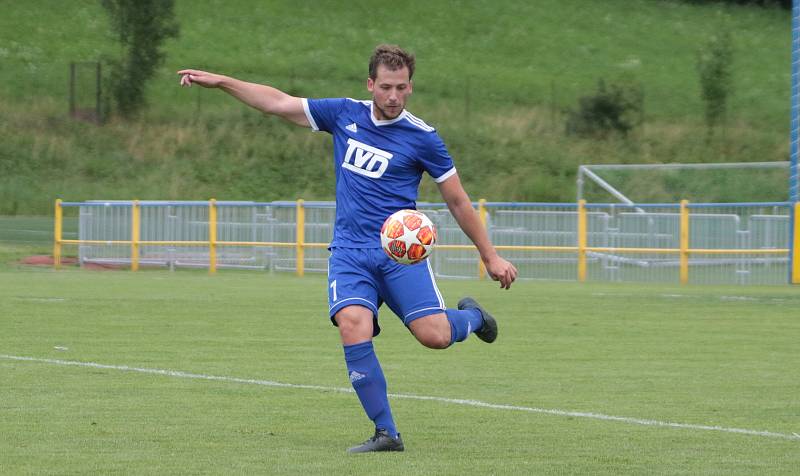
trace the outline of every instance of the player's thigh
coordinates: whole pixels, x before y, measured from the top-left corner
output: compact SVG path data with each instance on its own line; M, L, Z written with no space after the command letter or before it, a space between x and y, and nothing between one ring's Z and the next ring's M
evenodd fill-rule
M368 261L365 257L363 250L353 249L333 249L329 259L328 274L328 289L329 315L333 325L337 325L336 315L345 309L344 316L355 314L350 307L357 306L369 310L372 316L372 335L377 335L380 329L377 323L378 308L380 307L379 287L377 281L370 271Z
M328 281L329 313L332 318L341 309L350 305L359 305L367 308L377 315L379 304L378 283L370 271L368 262L363 255L363 250L355 249L346 249L334 248L328 261Z
M444 312L445 308L444 300L438 288L428 260L412 265L400 265L386 258L385 269L381 286L381 295L389 306L403 321L406 326L416 319L427 316Z

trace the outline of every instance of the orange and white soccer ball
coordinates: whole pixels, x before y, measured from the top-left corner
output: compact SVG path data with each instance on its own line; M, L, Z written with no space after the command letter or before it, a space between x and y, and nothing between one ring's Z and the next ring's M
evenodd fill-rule
M429 256L433 250L437 239L436 229L430 219L423 213L415 210L405 209L394 213L386 219L381 229L381 245L386 254L395 261L402 264L412 264L420 262Z

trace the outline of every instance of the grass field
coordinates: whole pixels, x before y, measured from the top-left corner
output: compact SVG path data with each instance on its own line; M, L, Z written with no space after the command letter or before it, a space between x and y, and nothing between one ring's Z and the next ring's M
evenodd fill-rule
M464 2L457 7L444 0L412 0L389 20L369 2L333 0L319 5L287 1L209 0L202 2L176 2L175 14L181 28L180 36L164 43L167 59L149 89L153 113L157 116L180 114L180 122L199 110L187 109L187 92L177 92L174 72L183 67L196 66L237 74L256 81L274 81L284 88L319 95L363 95L367 57L377 43L390 42L406 45L418 54L419 108L442 102L461 108L467 94L474 112L497 110L507 113L510 104L573 106L576 98L594 89L598 79L635 79L646 84L650 116L684 119L702 114L696 67L696 54L712 34L724 29L732 31L736 91L731 109L754 122L788 127L789 90L790 16L786 10L717 4L700 5L682 1L616 0L585 2L578 0L540 0L534 3L514 0ZM33 99L66 100L69 61L94 61L120 53L104 9L94 0L77 0L68 4L52 0L11 4L0 22L1 58L9 64L0 73L0 97L28 106ZM221 94L190 101L199 109L209 108L239 109Z
M444 281L439 284L449 303L468 293L496 312L502 328L499 340L490 346L473 338L446 351L423 349L388 311L381 316L384 331L375 344L389 382L393 409L408 450L401 454L348 456L344 449L370 435L370 426L348 384L338 336L326 319L325 282L321 276L303 278L228 271L209 278L204 272L51 270L0 264L0 435L0 473L5 474L230 474L363 474L377 471L394 474L793 474L800 465L800 408L798 290L790 287L683 287L522 282L502 293L492 283Z

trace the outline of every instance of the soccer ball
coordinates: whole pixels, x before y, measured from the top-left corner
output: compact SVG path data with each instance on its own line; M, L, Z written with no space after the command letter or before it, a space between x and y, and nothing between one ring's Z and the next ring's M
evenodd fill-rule
M426 215L416 210L405 209L394 213L385 220L381 229L381 244L383 249L390 258L401 264L412 264L420 262L430 255L436 243L437 235L434 225Z

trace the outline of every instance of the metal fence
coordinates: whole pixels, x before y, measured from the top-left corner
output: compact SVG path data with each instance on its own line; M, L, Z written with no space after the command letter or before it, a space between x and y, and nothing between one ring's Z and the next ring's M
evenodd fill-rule
M792 221L794 207L789 203L661 204L510 203L480 201L476 206L495 246L518 267L520 279L705 283L710 284L782 284L800 281L800 268L789 260L799 244L790 242L797 224ZM59 258L62 245L77 245L80 262L130 266L134 271L141 265L177 267L238 268L297 273L323 273L327 271L327 245L332 237L335 208L334 202L209 202L121 201L56 202L56 241L54 253ZM418 208L426 213L438 227L439 245L430 260L437 277L473 279L484 275L474 248L443 203L418 203ZM79 236L77 240L62 239L58 223L65 212L78 214Z

